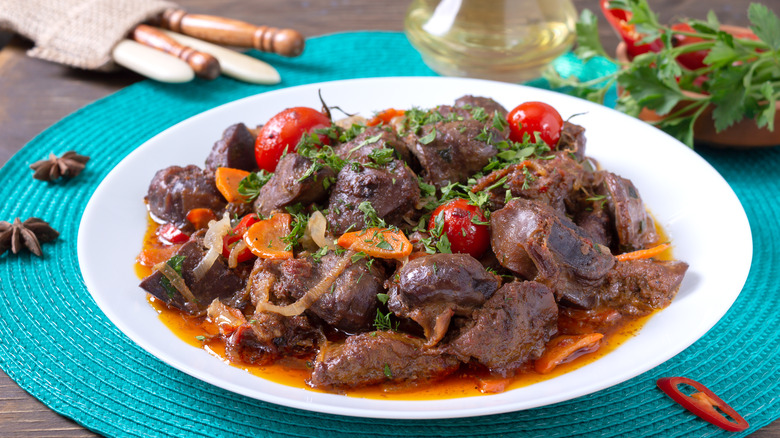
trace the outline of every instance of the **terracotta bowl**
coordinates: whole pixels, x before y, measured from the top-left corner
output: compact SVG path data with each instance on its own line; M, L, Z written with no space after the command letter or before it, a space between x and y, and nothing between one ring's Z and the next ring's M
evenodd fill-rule
M724 130L720 132L716 132L712 116L712 105L708 106L697 120L694 126L694 137L696 141L714 146L739 148L750 147L768 147L780 145L780 101L777 101L773 132L766 128L758 128L755 120L746 118ZM643 109L638 116L642 120L651 122L663 119L653 110ZM629 62L625 43L621 42L616 48L616 58L622 62ZM725 25L720 28L731 33L751 32L747 28ZM703 95L693 92L683 91L688 96L696 97ZM678 104L671 112L681 109Z

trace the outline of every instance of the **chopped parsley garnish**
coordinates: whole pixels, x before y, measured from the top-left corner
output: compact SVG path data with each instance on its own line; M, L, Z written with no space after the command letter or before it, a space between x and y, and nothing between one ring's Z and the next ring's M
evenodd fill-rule
M262 187L269 181L274 174L261 169L259 172L251 173L241 180L237 190L239 194L245 198L245 202L251 202L258 196Z
M377 312L374 323L374 327L378 330L383 331L397 331L400 321L391 321L392 314L393 313L389 312L385 315L381 310L377 309Z
M285 236L280 239L287 244L284 251L292 251L294 247L299 246L299 241L303 236L308 224L309 216L302 211L302 207L299 203L294 205L286 207L287 211L291 214L292 218L291 225L291 231Z
M362 201L358 206L358 210L364 213L365 217L365 222L367 227L378 228L386 227L387 226L384 220L378 217L378 214L372 205L370 201Z
M493 115L493 121L492 126L499 131L502 132L509 126L507 120L496 110Z
M322 257L323 257L329 252L329 248L327 247L320 247L316 252L312 253L312 259L313 259L315 263L319 263Z

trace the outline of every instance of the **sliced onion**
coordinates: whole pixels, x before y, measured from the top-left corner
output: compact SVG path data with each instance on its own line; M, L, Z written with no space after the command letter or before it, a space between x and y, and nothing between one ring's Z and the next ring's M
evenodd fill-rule
M226 211L222 219L218 221L212 220L209 222L208 229L204 237L204 245L208 250L193 271L195 282L202 279L222 252L223 248L223 238L231 229L230 218Z
M307 229L307 233L310 234L311 239L320 247L327 247L333 250L336 246L334 239L330 239L326 236L327 228L327 221L324 215L319 211L315 211L311 216L308 222Z
M246 242L241 238L231 250L228 259L228 267L233 268L237 267L238 263L238 255L247 248Z
M231 333L246 322L246 320L244 316L238 309L232 308L224 304L218 299L214 299L207 309L207 315L210 320L218 326L221 334Z
M187 303L191 304L197 307L197 300L192 293L186 284L182 276L166 262L157 263L153 268L153 269L160 272L163 276L167 278L172 286L181 293Z
M334 124L344 129L349 129L353 124L364 125L367 121L367 119L359 115L352 115L354 116L349 116L335 121Z
M305 311L325 293L327 292L333 283L351 263L351 259L355 252L351 250L345 253L333 269L331 269L323 279L303 296L295 302L286 306L279 306L266 302L258 302L256 308L257 310L277 313L286 316L294 316L299 315Z

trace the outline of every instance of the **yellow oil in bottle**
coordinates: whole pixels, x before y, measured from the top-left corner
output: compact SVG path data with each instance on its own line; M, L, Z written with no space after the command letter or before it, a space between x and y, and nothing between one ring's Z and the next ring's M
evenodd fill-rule
M413 0L407 13L405 21L405 31L410 42L421 54L425 63L437 73L448 76L470 77L511 82L520 82L538 77L549 63L571 47L575 39L576 10L569 0Z

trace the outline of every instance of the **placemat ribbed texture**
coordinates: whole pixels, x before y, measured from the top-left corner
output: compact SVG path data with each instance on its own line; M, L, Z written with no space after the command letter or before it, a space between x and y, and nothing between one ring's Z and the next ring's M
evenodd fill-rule
M598 393L543 408L485 417L422 421L402 421L340 417L287 408L239 396L197 380L166 365L136 346L101 313L84 286L75 254L80 217L91 194L108 172L127 154L155 134L197 113L236 99L277 88L321 81L363 77L433 75L401 33L361 32L311 38L302 57L289 59L252 52L254 56L273 62L285 81L277 87L253 86L226 79L182 85L168 85L147 81L135 84L73 113L35 138L0 170L0 220L40 216L62 233L59 240L45 245L43 259L24 253L17 257L0 255L0 366L22 387L56 411L101 434L112 436L256 436L424 436L429 437L518 436L715 436L727 434L689 414L654 387L657 377L683 375L704 383L739 411L752 425L744 435L777 419L780 413L780 315L778 254L780 250L775 234L780 214L780 148L749 151L698 150L729 182L746 209L753 233L754 259L747 284L732 309L708 334L675 358L631 380ZM33 180L28 165L52 152L59 154L72 149L92 157L84 173L67 182L47 183ZM579 67L571 58L561 58L558 68L586 75L605 65ZM729 239L728 229L712 239Z

